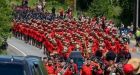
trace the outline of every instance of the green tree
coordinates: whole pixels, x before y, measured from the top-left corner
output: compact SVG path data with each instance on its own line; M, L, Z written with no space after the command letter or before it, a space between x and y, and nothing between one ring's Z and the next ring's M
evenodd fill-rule
M76 0L77 2L76 3L78 11L79 10L83 11L87 11L93 0Z
M88 12L89 14L87 15L94 16L103 16L103 15L110 19L112 19L117 23L121 22L118 20L120 20L120 16L122 12L122 8L120 6L118 1L114 0L93 0L90 7L89 6Z
M93 1L90 7L89 6L89 11L90 15L95 16L97 16L106 15L108 11L108 6L110 5L109 0L93 0Z
M126 25L130 25L131 23L132 21L133 23L133 19L134 15L133 17L134 11L134 0L93 0L91 4L91 6L89 6L89 8L88 12L90 16L99 16L104 15L108 17L108 18L112 18L113 19L118 21L116 22L122 22Z
M124 9L123 10L121 14L121 18L120 18L123 22L125 25L130 25L130 24L133 20L134 15L133 17L134 11L134 1L136 0L119 0L119 2L120 6Z
M10 0L0 0L0 12L1 10L0 15L0 46L3 44L1 43L5 41L3 40L5 40L9 37L10 33L11 23L11 17L12 19L11 13L11 9Z

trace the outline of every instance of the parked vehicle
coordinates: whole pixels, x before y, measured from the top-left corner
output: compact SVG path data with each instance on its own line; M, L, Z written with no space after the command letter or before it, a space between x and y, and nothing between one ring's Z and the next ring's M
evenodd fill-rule
M40 58L36 56L25 56L27 57L19 56L0 56L0 74L3 75L47 75L47 73L42 62Z

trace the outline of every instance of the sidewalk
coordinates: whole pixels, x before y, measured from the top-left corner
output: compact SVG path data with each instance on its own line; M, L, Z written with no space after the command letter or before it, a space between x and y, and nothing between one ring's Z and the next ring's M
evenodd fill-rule
M137 50L135 52L131 52L132 57L140 58L140 48L139 47L135 47L136 43L136 41L135 40L131 40L130 42L130 46L129 44L130 48L135 48Z
M8 39L8 43L15 47L19 50L20 50L21 53L28 55L33 55L41 57L45 57L44 53L43 55L43 50L41 49L39 49L31 45L25 43L24 41L16 39L17 38L11 37L13 38ZM16 51L16 50L15 49L15 51Z

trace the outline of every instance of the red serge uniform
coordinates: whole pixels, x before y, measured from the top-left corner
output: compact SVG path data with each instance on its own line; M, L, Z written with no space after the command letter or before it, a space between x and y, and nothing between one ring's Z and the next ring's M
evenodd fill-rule
M121 52L119 50L120 47L119 46L119 41L117 40L115 41L117 53Z
M28 33L28 28L24 26L24 33L27 37Z
M24 27L22 25L18 25L17 27L17 31L23 34L24 34Z
M40 36L40 35L39 31L37 31L36 35L36 39L39 43L41 41Z
M70 70L70 66L66 71L64 75L73 75L73 71ZM74 68L75 73L77 74L78 73L77 66L74 62L72 65Z
M55 72L56 75L58 75L59 72L61 72L62 68L60 67L59 66Z
M46 38L45 34L43 33L41 34L42 40L43 45Z
M52 42L51 44L47 38L46 38L44 43L45 45L45 46L49 52L52 52L53 48Z
M12 28L15 33L17 31L18 23L14 23L13 28Z
M106 34L109 34L110 33L110 29L108 28L106 28L105 31Z
M94 54L98 48L98 47L95 42L94 44L93 42L92 51Z
M28 36L32 37L31 36L32 32L32 28L30 26L30 29L28 31Z
M105 40L105 45L108 50L110 50L111 44L112 43L108 40Z
M58 52L61 53L63 49L63 45L61 41L58 39L56 39L56 40L59 50Z
M65 73L63 74L66 75L73 75L70 69L67 69Z
M22 29L22 33L24 34L25 30L25 29L24 25L21 24L17 27L19 32L21 31L20 29Z
M53 47L52 51L53 49L53 53L58 53L59 55L60 50L58 46L59 45L55 45L51 46Z
M103 54L107 52L108 50L104 45L103 49L102 53L103 51Z
M113 45L112 47L111 45L111 50L116 53L117 53L117 50L115 45Z
M41 42L42 41L41 34L38 30L38 36L37 34L38 38L38 42Z
M77 74L78 73L78 69L77 64L73 63L72 65L74 68L75 73Z
M81 72L81 75L92 75L92 69L91 65L89 66L83 65Z
M62 69L63 68L60 63L56 63L55 65L56 71L55 69L55 74L57 75Z
M34 35L33 36L35 40L38 40L38 36L37 35L38 33L36 29L34 31Z
M93 44L92 48L92 52L95 53L98 48L99 45L97 39L92 40L94 41Z
M49 66L47 65L46 67L48 74L54 74L55 75L55 71L53 66Z
M21 25L19 25L16 27L16 31L20 32L20 33L24 34L23 30L24 31L23 29L25 28Z
M25 27L27 28L26 30L26 32L27 30L26 35L29 36L29 30L30 30L29 26Z
M69 52L73 51L75 47L74 45L70 45L68 49Z
M43 39L43 43L45 46L45 42L47 38L45 32L44 34L42 34Z
M90 64L93 65L93 66L98 68L97 72L96 70L96 75L102 75L103 74L103 70L99 68L101 66L97 63L93 62Z

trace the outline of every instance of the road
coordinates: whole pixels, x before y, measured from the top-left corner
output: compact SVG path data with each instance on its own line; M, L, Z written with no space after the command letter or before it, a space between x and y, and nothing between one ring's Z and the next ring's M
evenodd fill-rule
M22 56L33 55L41 57L45 57L44 53L43 55L43 50L41 49L39 49L35 47L25 43L24 41L16 39L17 38L11 37L13 38L8 39L7 43L8 41L8 47L7 51L8 55L18 56Z

